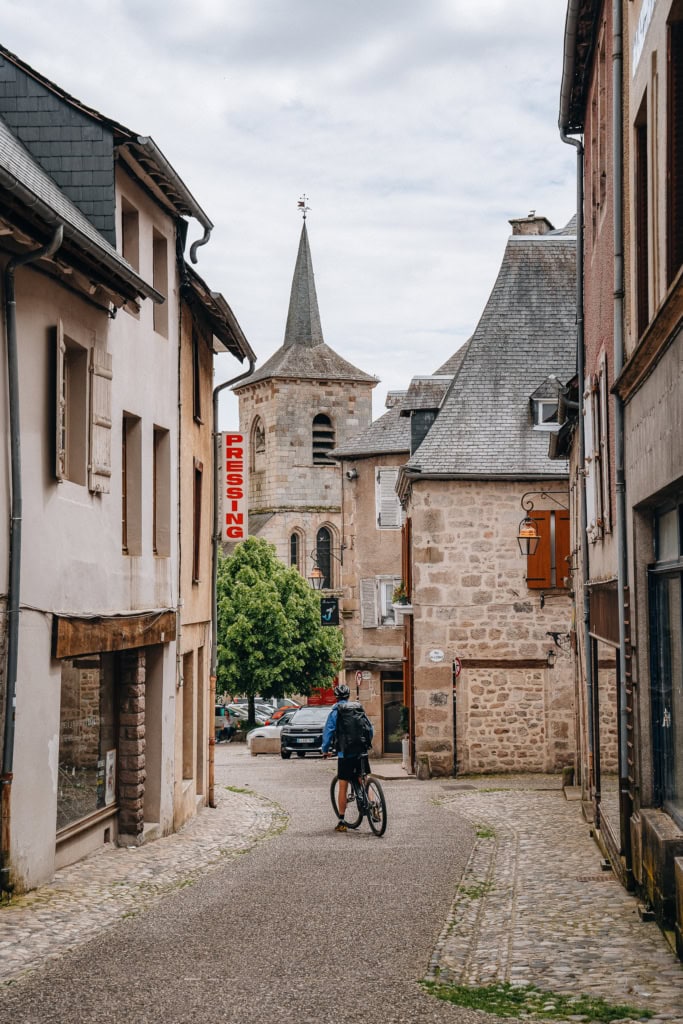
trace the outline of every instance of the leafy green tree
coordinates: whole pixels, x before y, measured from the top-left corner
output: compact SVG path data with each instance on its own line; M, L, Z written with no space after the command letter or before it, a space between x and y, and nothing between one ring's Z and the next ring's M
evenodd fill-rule
M341 665L343 638L340 629L320 625L320 596L307 583L295 568L287 568L277 558L274 547L262 539L250 538L236 546L231 556L219 558L217 578L218 628L217 690L221 693L244 694L249 697L249 721L254 722L254 696L281 698L291 694L309 694L313 688L329 686Z

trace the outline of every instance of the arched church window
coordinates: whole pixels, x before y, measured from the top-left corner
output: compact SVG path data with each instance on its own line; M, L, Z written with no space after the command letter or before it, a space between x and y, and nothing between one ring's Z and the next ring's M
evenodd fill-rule
M265 470L265 463L266 441L265 428L261 418L257 415L252 424L250 436L250 468L252 472L259 472Z
M303 539L301 533L295 529L290 536L289 543L289 562L290 566L297 568L301 573L302 569Z
M312 460L314 465L334 465L334 460L330 459L328 454L335 446L335 434L333 425L331 420L326 414L318 414L313 418L312 435Z
M323 589L330 589L332 586L332 538L331 531L326 527L321 527L318 531L316 537L316 552L317 564L323 575Z

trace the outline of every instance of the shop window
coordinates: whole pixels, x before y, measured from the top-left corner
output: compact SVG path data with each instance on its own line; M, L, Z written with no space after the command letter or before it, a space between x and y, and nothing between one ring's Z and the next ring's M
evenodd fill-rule
M657 517L655 534L657 561L649 572L649 601L651 645L651 689L653 744L655 759L655 779L658 802L674 819L679 827L683 827L683 552L681 541L682 505Z
M564 586L564 579L569 576L570 537L569 528L569 512L562 510L532 510L528 515L536 524L539 536L539 541L535 554L527 556L527 586L531 589L547 589Z
M333 425L329 417L323 414L318 414L313 418L312 433L312 460L314 465L335 465L334 460L329 458L329 453L335 446L335 434Z
M101 809L116 804L117 744L117 731L113 661L110 657L96 655L91 657L62 661L61 677L58 790L57 801L57 827L58 831Z

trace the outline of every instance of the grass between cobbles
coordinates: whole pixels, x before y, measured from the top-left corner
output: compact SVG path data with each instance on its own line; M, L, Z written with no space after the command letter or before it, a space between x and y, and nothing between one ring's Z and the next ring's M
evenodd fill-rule
M623 1004L611 1004L601 998L578 995L570 996L541 990L532 985L517 986L507 983L478 987L463 986L439 981L424 980L421 984L426 991L440 999L462 1007L483 1011L501 1017L517 1017L539 1020L572 1020L583 1019L590 1022L609 1022L626 1019L646 1020L654 1016L651 1011Z

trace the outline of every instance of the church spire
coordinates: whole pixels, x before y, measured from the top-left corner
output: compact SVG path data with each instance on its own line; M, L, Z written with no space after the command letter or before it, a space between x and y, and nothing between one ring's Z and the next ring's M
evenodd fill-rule
M304 220L293 278L283 347L286 349L296 345L306 348L314 348L324 343L319 312L305 218L308 207L303 203Z

